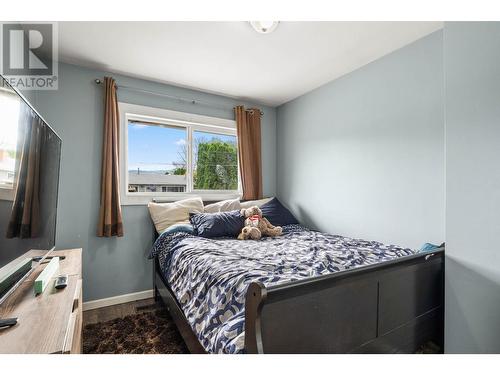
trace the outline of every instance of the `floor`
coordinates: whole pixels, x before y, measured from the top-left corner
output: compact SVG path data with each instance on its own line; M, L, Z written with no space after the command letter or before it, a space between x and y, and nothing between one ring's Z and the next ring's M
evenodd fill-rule
M125 354L183 354L188 352L182 338L165 308L158 305L151 299L116 305L84 312L83 347L84 354L104 354L108 353Z
M133 315L138 313L150 311L156 308L155 302L153 298L141 300L96 309L85 311L83 313L83 319L84 325L106 322L118 318L123 318L126 316Z

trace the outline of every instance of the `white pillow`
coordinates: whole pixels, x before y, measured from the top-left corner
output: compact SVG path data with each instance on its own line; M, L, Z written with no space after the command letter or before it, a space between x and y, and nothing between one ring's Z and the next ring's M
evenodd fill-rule
M208 205L207 204L204 208L204 212L207 213L213 213L231 211L235 210L239 210L241 209L240 204L240 202L238 198L235 199L225 200L221 201Z
M173 225L182 223L189 224L189 212L200 213L204 212L203 202L200 197L194 197L170 203L159 203L149 202L148 205L149 211L157 232L161 232Z
M269 197L271 198L266 198L258 200L255 200L243 202L240 203L241 209L245 209L249 208L253 206L257 206L260 207L274 198L275 197Z

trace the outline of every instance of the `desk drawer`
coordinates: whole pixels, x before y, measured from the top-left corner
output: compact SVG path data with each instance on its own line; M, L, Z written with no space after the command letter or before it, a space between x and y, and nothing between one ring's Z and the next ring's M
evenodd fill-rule
M67 329L66 336L63 353L68 354L80 354L82 351L82 313L83 309L82 302L82 280L78 278L73 301L73 310L70 316Z

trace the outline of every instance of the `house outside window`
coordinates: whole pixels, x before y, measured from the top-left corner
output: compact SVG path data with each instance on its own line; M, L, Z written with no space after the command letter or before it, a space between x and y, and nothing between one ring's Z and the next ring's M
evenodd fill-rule
M194 196L200 196L205 200L217 200L241 196L238 161L236 127L235 121L124 103L119 103L122 134L120 148L121 180L121 204L145 204L153 199L169 201Z

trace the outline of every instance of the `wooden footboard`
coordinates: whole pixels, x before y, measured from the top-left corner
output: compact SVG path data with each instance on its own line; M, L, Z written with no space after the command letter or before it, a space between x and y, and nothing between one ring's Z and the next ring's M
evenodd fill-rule
M366 267L267 288L258 283L251 283L246 296L245 315L245 347L248 353L413 353L423 344L431 340L443 347L444 249L433 252L424 253Z

